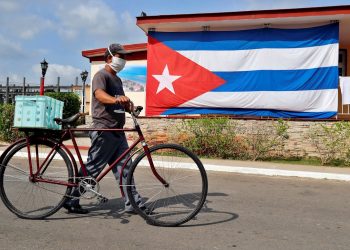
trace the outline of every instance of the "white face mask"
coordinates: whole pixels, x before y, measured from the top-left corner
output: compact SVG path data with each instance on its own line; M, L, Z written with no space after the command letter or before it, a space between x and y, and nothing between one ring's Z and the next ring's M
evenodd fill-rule
M112 55L112 52L111 54L110 50L108 46L108 50L110 54L112 57L112 62L108 64L116 73L120 72L124 67L126 63L126 60L123 59Z

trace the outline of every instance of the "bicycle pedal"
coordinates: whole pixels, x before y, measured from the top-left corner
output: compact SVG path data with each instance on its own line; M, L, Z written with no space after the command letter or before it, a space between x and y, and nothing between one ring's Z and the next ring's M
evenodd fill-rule
M97 199L99 204L102 204L108 202L108 198L104 197L100 196L102 197L98 197Z

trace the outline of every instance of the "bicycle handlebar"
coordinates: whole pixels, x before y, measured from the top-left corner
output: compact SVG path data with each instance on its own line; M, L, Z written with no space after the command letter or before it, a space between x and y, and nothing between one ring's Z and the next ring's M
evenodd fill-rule
M136 109L135 107L133 112L132 112L135 117L138 117L143 109L143 107L141 106L136 106Z
M133 111L125 111L125 109L120 110L118 109L119 110L114 110L115 113L124 113L126 112L130 114L135 117L138 117L143 109L143 107L142 106L138 106L134 107L134 104L131 100L130 103L131 108L132 106Z

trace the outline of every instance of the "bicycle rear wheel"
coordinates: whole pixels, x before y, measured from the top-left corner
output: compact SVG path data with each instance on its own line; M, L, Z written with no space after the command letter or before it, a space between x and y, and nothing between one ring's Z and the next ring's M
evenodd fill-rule
M166 185L162 184L152 171L147 155L143 153L136 158L129 172L127 180L127 192L131 203L134 208L148 223L159 226L178 226L192 219L201 209L206 199L208 186L207 176L204 168L197 156L187 149L179 145L171 144L162 144L150 148L150 153L154 166L156 172L166 181ZM139 196L135 194L135 189L142 198L140 203Z
M3 202L8 209L19 217L27 219L42 219L53 214L61 208L66 200L66 195L70 194L71 190L68 186L37 181L31 181L27 146L27 142L23 142L14 147L5 157L0 168L0 195ZM53 151L54 143L50 141L39 138L31 138L30 147L32 167L34 173L37 172L37 166L42 164L48 154L52 153L39 175L43 180L69 182L73 182L73 172L70 160L66 153L59 147Z

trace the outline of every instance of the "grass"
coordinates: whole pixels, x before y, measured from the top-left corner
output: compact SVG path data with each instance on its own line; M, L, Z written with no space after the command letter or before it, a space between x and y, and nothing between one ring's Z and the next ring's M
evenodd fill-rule
M307 165L322 166L321 162L319 159L315 158L293 158L289 159L274 159L264 160L266 161L276 163L288 164L303 165Z
M300 165L319 166L324 166L326 165L322 165L321 160L317 158L292 158L290 159L268 159L263 161L266 161L275 163L290 164ZM344 164L344 161L338 160L334 160L328 164L327 165L327 166L332 167L350 167L349 165Z

